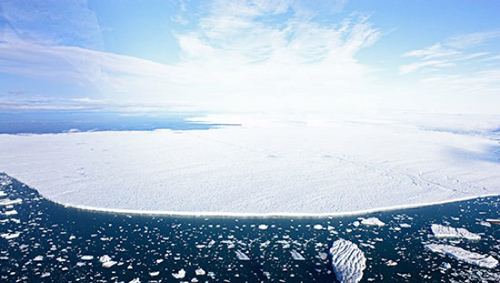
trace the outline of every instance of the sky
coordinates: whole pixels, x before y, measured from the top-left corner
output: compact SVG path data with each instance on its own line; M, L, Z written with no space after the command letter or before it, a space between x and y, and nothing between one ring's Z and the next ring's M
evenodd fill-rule
M0 111L85 109L132 111L179 111L240 112L321 111L410 110L449 113L500 113L500 2L483 0L469 1L442 0L428 1L398 1L394 0L368 1L328 0L321 1L271 0L224 1L152 0L142 1L120 0L1 0L0 5Z

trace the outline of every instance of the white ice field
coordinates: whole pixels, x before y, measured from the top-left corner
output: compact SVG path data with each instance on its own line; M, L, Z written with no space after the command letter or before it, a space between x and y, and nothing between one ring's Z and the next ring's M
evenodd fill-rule
M0 135L0 170L36 189L45 197L66 205L107 210L150 211L169 213L222 214L335 214L441 202L500 193L500 147L494 118L435 115L409 118L351 119L314 119L310 118L282 119L221 118L216 122L241 123L241 127L225 127L208 130L180 131L163 130L149 131L98 132L32 135Z

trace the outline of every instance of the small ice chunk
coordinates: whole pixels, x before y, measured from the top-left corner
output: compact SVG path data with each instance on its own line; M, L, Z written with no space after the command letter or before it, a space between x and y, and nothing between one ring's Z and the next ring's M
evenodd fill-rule
M473 252L468 251L461 248L449 245L435 244L428 244L423 247L433 252L444 254L461 261L474 265L481 267L492 269L496 268L498 265L498 260L488 255L484 255Z
M22 199L18 198L19 199L10 200L12 199L1 199L0 202L0 206L4 206L11 205L15 204L22 203Z
M102 267L106 268L110 268L118 263L115 261L110 260L102 263Z
M268 225L264 224L261 224L257 227L261 230L267 230L268 229Z
M486 221L482 221L481 220L480 225L487 227L491 227L491 223Z
M140 279L138 278L136 278L130 281L128 282L131 283L141 283Z
M398 263L392 260L388 260L386 263L386 265L390 267L395 266L399 265L398 264Z
M298 252L294 250L291 250L290 252L292 256L293 259L296 260L305 260L305 258Z
M320 224L317 224L312 227L316 230L322 230L323 228L324 227Z
M80 259L87 261L93 260L94 257L91 255L84 255L80 257L82 258Z
M238 250L235 251L236 254L238 259L241 260L250 260L250 258L244 253Z
M443 262L441 266L443 269L447 270L451 268L451 264L446 262Z
M351 224L355 227L357 227L361 224L360 223L359 221L355 221Z
M362 279L363 275L363 271L366 267L366 259L363 252L359 249L357 245L349 241L342 239L338 239L340 240L335 241L330 249L330 253L332 257L332 265L338 281L348 283L346 282L353 283L358 282Z
M195 274L198 276L202 276L206 274L205 270L201 269L203 268L199 268L195 270Z
M153 272L149 272L149 274L151 277L155 277L159 275L161 273L159 271L155 271Z
M383 226L386 224L380 220L379 219L375 217L371 217L371 218L362 219L361 224L368 226Z
M43 261L44 257L40 255L37 256L32 260L38 262L40 261Z
M462 238L470 240L480 240L481 236L477 234L468 231L467 229L463 228L456 228L448 226L445 226L437 224L432 224L431 227L432 232L436 238Z
M176 279L183 279L185 277L186 273L187 272L183 269L180 270L176 273L172 273L172 276Z
M101 263L105 263L106 262L111 261L111 257L108 256L108 255L104 255L100 257L99 260Z
M16 215L19 213L15 210L12 210L4 212L5 215L8 216L12 215Z
M44 273L39 277L43 278L46 278L50 276L52 274L50 272L46 272Z
M411 225L406 223L401 223L398 225L402 228L411 228Z

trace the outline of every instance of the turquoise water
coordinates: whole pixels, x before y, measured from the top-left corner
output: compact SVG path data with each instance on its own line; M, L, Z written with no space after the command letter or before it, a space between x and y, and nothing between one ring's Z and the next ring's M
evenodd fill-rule
M33 190L2 173L0 177L0 190L8 194L2 198L22 199L22 203L14 204L10 207L1 206L0 227L2 233L20 232L19 237L12 239L0 238L0 281L6 282L128 282L136 278L143 282L336 282L327 251L332 242L342 237L356 243L368 257L363 282L499 282L500 269L489 270L463 263L451 258L431 253L422 247L427 243L447 243L500 259L500 225L484 226L480 223L487 218L498 218L499 197L490 197L411 209L405 209L354 216L319 218L242 218L220 217L185 217L117 214L87 211L64 207L46 200ZM452 240L440 240L432 237L428 227L434 223L463 227L482 235L482 241ZM353 226L360 217L377 217L388 225L381 227ZM98 258L106 254L118 263L110 268L103 268ZM301 253L305 260L293 260L291 250ZM184 279L176 279L172 276L182 269L186 271ZM250 260L238 260L236 250L246 254ZM451 269L440 268L444 262L451 264ZM195 275L195 270L202 268L205 275ZM259 224L269 225L267 230L258 229ZM16 215L5 215L5 211L17 211ZM410 224L411 228L401 228L401 223ZM86 254L94 257L90 260L84 260ZM393 261L398 264L392 267L388 261Z

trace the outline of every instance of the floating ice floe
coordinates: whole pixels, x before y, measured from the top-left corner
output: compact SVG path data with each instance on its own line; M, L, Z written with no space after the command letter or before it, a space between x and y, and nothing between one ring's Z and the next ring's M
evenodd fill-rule
M44 257L40 255L38 256L37 256L32 260L38 262L40 261L43 261Z
M201 269L203 268L199 268L195 270L195 274L198 276L202 276L206 274L205 270Z
M141 283L140 279L138 278L136 278L130 281L128 282L131 283Z
M369 226L383 226L386 224L380 220L379 219L375 217L371 217L371 218L362 219L361 224Z
M486 219L487 222L491 224L498 224L496 225L500 224L500 219Z
M317 224L312 227L316 230L322 230L323 228L324 227L320 224Z
M102 263L102 267L106 268L110 268L118 263L115 261L109 260L111 261L109 261Z
M463 228L456 228L448 226L445 226L437 224L432 224L431 227L432 232L436 238L462 238L470 240L480 240L481 236L477 234L468 231L467 229Z
M305 258L298 252L294 250L291 250L290 252L292 256L293 259L296 260L305 260Z
M16 232L14 233L4 233L0 234L0 238L1 237L8 240L10 239L14 239L19 237L21 233L22 232Z
M264 224L261 224L257 227L261 230L267 230L268 229L268 225Z
M482 221L481 220L480 225L487 227L491 227L491 223L486 221Z
M235 251L236 254L238 259L241 260L250 260L250 258L244 253L238 250Z
M366 267L366 259L363 252L359 249L357 245L349 241L342 239L338 239L340 240L335 241L330 249L330 253L332 257L332 264L337 280L343 283L353 283L358 282L362 279L363 275L363 271Z
M477 253L468 251L461 248L448 245L436 244L428 244L423 247L429 250L436 253L444 254L461 261L474 265L481 267L492 269L498 267L498 260L489 255L484 255Z
M180 269L177 273L172 273L172 276L176 279L183 279L185 277L186 273L187 272L183 269Z
M149 274L151 277L155 277L159 275L161 273L159 271L155 271L153 272L149 272Z
M411 225L406 223L401 223L398 225L402 228L411 228Z
M104 255L100 257L99 260L101 263L105 263L106 262L111 261L111 257L108 256L108 255Z
M249 117L236 117L232 120L243 127L223 127L206 131L184 131L180 134L173 130L150 131L110 131L57 135L0 135L0 162L2 170L39 191L41 195L64 205L131 212L136 211L156 211L169 213L218 214L240 213L247 214L285 214L302 215L352 212L452 200L458 197L454 190L442 190L442 187L453 187L462 192L459 197L471 197L483 194L483 187L493 194L500 192L499 163L475 162L472 172L470 162L459 162L464 158L468 160L475 157L461 154L448 155L445 150L452 145L459 152L491 143L490 138L425 130L413 124L402 125L410 120L397 118L383 125L355 116L357 123L351 123L351 118L325 117L325 124L311 127L308 119L283 117L264 117L255 120ZM263 198L253 202L249 197L241 203L233 201L241 196L242 190ZM130 195L140 188L144 196L131 203ZM295 138L299 132L309 138L307 142ZM332 148L342 148L337 152L332 152ZM189 190L189 194L177 193ZM164 185L164 189L159 189L159 184ZM181 175L178 168L184 168Z
M91 255L84 255L80 257L82 258L80 259L87 261L93 260L94 257Z
M12 215L16 215L19 213L15 210L12 210L4 212L4 215L8 216Z
M11 205L15 204L22 203L22 199L18 198L19 199L10 200L12 199L1 199L0 202L0 206L4 206Z

